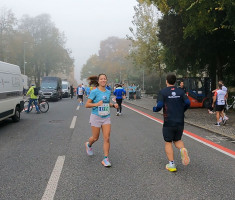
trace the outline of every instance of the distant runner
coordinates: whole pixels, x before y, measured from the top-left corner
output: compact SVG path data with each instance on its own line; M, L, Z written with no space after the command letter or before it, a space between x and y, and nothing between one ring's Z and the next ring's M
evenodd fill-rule
M160 111L163 107L164 118L163 131L163 135L165 142L165 150L167 157L170 163L166 165L166 169L172 172L178 171L177 170L174 160L174 155L172 143L180 150L182 162L183 165L188 165L190 161L187 150L184 146L184 144L181 138L183 133L184 127L184 112L190 107L190 102L188 98L185 94L183 90L174 86L177 77L173 74L168 74L167 76L166 83L167 87L161 90L158 96L157 102L157 106L152 108L154 112Z
M77 89L77 97L79 105L83 105L83 96L85 92L84 86L83 88L81 84L80 84Z
M220 82L218 85L218 90L216 90L214 95L213 98L213 102L212 107L214 108L215 106L216 110L216 121L215 126L220 126L220 117L222 117L223 123L224 125L226 122L226 118L224 118L224 112L223 112L225 105L226 98L227 92L224 90L222 90L222 86L223 86Z
M117 87L114 92L114 94L116 97L116 101L118 105L117 112L116 116L117 114L117 116L121 115L122 111L122 101L124 97L125 99L126 92L120 83L118 86L117 84Z

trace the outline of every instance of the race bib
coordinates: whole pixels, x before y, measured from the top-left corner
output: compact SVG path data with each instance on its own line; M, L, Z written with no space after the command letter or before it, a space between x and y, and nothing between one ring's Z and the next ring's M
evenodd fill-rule
M109 103L103 103L103 105L102 106L98 106L98 115L102 116L106 116L110 114L110 108Z

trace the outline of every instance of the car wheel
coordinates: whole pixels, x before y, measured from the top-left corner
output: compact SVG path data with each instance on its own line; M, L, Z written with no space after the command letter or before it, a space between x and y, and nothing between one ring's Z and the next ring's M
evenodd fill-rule
M12 118L13 121L15 122L19 122L20 120L20 108L17 106L15 109L15 113L13 117Z

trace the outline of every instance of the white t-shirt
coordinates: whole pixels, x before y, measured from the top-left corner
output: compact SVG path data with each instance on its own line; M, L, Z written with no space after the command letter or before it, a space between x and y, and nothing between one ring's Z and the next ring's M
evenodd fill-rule
M222 90L226 92L227 94L227 87L223 86L222 85Z
M225 105L225 98L226 92L220 89L215 92L216 100L216 105Z
M78 90L78 95L83 95L85 93L83 91L85 90L81 87L79 87Z

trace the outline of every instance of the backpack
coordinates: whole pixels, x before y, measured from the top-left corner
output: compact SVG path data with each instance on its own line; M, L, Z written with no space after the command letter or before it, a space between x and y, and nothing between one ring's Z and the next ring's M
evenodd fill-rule
M35 87L34 90L34 94L36 97L39 93L38 90L39 89Z

